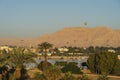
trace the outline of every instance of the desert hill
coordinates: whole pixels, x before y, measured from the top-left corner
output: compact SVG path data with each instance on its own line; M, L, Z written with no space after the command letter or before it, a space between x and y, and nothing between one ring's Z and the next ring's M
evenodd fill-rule
M0 44L5 45L5 44L10 45L16 45L21 46L19 45L30 46L35 46L40 43L46 41L51 43L58 47L63 46L77 46L82 47L97 46L109 46L116 47L120 46L120 30L114 30L110 28L106 27L97 27L93 28L83 27L68 27L66 28L65 28L54 33L41 36L36 38L30 39L4 39L0 38Z
M47 41L56 45L57 46L79 46L83 47L94 46L111 46L115 47L120 46L120 30L113 30L107 27L97 27L93 28L83 27L68 27L63 29L59 31L58 31L55 33L49 35L45 35L36 39L37 42L41 41L44 42L42 41Z

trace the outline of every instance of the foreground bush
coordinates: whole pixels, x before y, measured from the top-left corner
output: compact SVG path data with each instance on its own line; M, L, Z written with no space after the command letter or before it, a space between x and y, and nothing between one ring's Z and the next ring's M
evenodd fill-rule
M112 74L114 74L118 76L120 76L120 61L117 61L115 66L114 67L112 71Z
M59 80L61 78L62 74L62 72L59 67L55 66L52 66L48 67L48 68L44 74L46 76L47 80Z
M45 76L39 72L36 72L34 75L34 79L31 80L47 80Z
M42 72L43 73L37 72L35 75L34 80L60 80L61 76L62 76L62 72L59 67L55 66L51 66L47 67L46 71Z
M43 72L44 66L45 61L43 61L38 64L38 69L42 70ZM47 63L48 67L47 68L50 66L52 66L52 64L48 62Z
M70 72L74 74L82 74L82 73L80 69L77 65L73 63L70 63L68 64L61 69L63 73Z

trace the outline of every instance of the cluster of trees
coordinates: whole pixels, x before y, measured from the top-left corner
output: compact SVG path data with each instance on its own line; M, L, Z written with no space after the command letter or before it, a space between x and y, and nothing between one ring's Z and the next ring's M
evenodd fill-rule
M120 75L120 60L118 59L116 54L114 53L106 52L103 52L99 53L91 54L87 62L89 69L94 73L101 74L106 73L107 74Z
M70 55L66 53L83 53L83 55L88 55L93 53L97 53L106 52L109 50L114 50L118 56L120 53L120 47L115 48L113 47L101 47L97 46L95 47L91 46L86 48L80 47L68 47L64 46L64 48L68 48L68 51L61 53L60 52L56 47L54 50L56 53L52 55L59 55L57 56L65 55L63 56L68 56ZM73 56L78 56L78 54L73 54Z
M42 70L42 73L36 73L35 80L89 80L89 78L84 75L81 78L77 79L72 75L72 73L77 74L82 74L81 70L78 67L76 63L62 63L56 62L56 65L52 65L47 62L47 54L53 45L49 43L45 42L44 42L40 44L39 43L38 47L44 54L44 61L39 64L38 67L39 68ZM74 51L78 52L84 50L88 51L87 50L91 53L94 52L92 53L98 52L95 54L90 54L90 56L88 60L87 64L89 68L93 73L102 74L104 73L109 74L120 75L120 62L117 57L117 54L116 54L105 52L103 51L106 51L106 48L97 48L96 46L96 49L92 47L87 48L89 49L75 48L76 49L69 48L70 50L68 51L74 52ZM30 77L27 74L27 70L25 68L25 64L28 63L36 63L36 61L34 59L37 55L34 54L29 52L29 54L27 54L24 52L24 48L14 48L11 52L3 54L0 54L0 67L4 67L5 65L9 63L14 64L15 69L12 76L16 80L24 80ZM6 76L7 75L9 74L10 76L10 71L4 71L6 72L5 74L3 70L0 70L2 75L3 80L5 80ZM114 49L119 52L119 48ZM62 73L65 73L64 77L63 75L62 77ZM100 77L103 78L104 78L104 76ZM10 79L11 78L7 79L10 80Z
M0 71L2 72L0 72L2 76L2 80L18 80L16 79L25 80L23 79L28 77L27 74L27 70L25 68L25 64L28 63L32 63L32 62L36 63L34 59L32 58L38 56L32 53L27 54L25 53L24 52L24 48L14 48L13 51L9 51L9 53L4 53L0 54ZM12 69L12 73L11 71Z

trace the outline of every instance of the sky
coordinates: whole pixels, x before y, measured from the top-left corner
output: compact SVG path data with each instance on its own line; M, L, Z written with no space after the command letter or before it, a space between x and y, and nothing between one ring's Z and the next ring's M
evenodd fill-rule
M77 27L84 26L84 22L87 22L87 27L106 26L107 26L114 29L120 29L120 0L0 0L0 37L37 37L42 35L47 34L53 33L65 27Z

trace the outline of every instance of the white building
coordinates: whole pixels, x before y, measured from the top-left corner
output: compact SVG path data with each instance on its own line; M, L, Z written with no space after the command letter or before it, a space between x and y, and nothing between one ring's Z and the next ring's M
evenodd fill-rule
M109 49L108 52L115 53L115 50L111 49Z
M58 48L58 49L61 53L69 51L69 50L70 49L66 48L60 47L62 48Z

